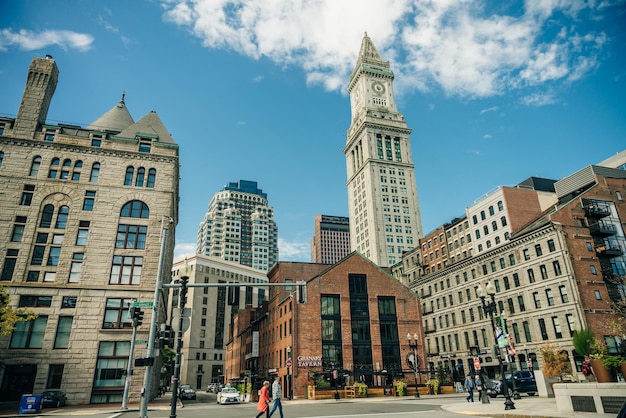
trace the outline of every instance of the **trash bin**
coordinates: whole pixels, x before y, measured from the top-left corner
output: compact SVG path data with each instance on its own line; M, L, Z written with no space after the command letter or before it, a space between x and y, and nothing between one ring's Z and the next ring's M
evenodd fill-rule
M42 409L42 402L43 398L42 395L36 395L28 394L26 395L22 395L19 407L19 414L37 414L41 413Z

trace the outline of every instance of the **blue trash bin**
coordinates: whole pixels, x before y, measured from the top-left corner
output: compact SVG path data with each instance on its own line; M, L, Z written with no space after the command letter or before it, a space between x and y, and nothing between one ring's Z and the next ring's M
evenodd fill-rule
M28 394L26 395L22 395L19 407L19 414L37 414L41 413L42 409L42 405L43 397L42 395L36 395Z

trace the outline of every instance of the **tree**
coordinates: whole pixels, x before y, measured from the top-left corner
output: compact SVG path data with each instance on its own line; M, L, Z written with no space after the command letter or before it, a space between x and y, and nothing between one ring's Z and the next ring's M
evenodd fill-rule
M542 371L545 376L549 378L553 378L557 377L561 381L563 374L572 374L571 364L566 351L561 350L559 346L550 342L548 342L540 347L540 354L542 355L543 359Z
M9 335L14 331L16 322L25 322L34 319L38 316L37 314L24 308L15 309L9 306L9 296L3 286L0 286L0 335L5 336Z
M583 357L588 358L591 354L595 354L595 336L593 332L589 328L584 328L579 331L575 330L572 338L574 347L577 353Z

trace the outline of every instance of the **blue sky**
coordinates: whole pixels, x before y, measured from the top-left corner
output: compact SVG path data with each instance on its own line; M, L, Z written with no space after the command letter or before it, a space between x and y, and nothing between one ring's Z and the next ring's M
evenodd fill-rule
M214 0L107 0L4 0L0 17L0 114L15 116L22 96L27 68L32 58L52 54L60 70L59 83L48 114L48 122L87 125L111 108L125 91L127 107L136 121L154 109L179 145L181 165L180 218L176 233L177 255L194 252L197 229L213 194L227 183L241 179L257 181L274 208L279 231L280 260L308 261L315 214L348 216L344 149L351 109L346 89L365 31L392 67L398 108L413 131L411 139L423 225L426 232L460 215L477 199L500 185L513 185L533 175L558 179L626 149L626 0L534 0L522 1L412 0L248 0L244 1Z

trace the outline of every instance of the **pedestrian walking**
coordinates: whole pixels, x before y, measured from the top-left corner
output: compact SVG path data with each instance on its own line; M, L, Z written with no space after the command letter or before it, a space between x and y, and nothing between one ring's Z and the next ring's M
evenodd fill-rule
M280 418L283 418L283 412L281 400L282 400L282 387L280 381L280 377L276 376L271 388L272 390L272 397L274 404L269 414L270 418L278 408L280 414Z
M473 389L475 388L475 384L471 374L468 374L464 382L464 386L467 391L468 391L468 395L466 398L467 402L474 402L473 395Z
M270 387L269 381L264 381L259 393L259 400L257 406L257 411L259 411L255 418L260 418L265 412L266 418L269 418L269 404L270 400L269 393L269 385Z
M478 400L481 401L483 396L483 383L479 375L476 375L475 378L475 383L476 389L478 393Z

